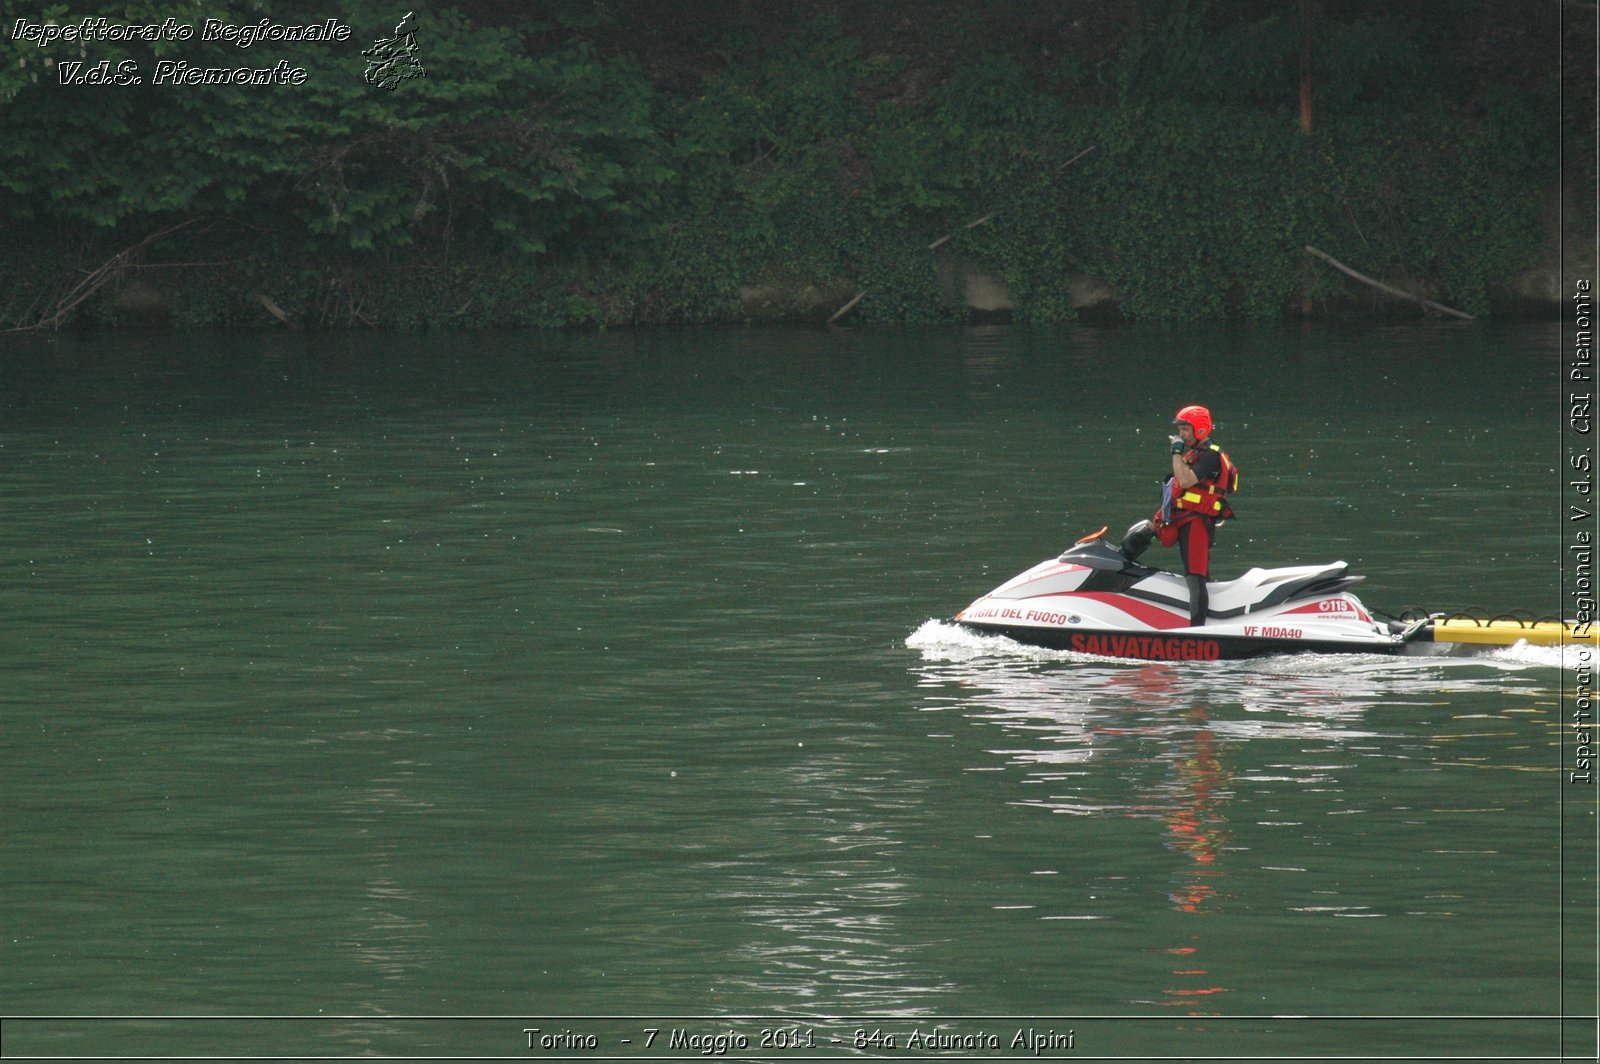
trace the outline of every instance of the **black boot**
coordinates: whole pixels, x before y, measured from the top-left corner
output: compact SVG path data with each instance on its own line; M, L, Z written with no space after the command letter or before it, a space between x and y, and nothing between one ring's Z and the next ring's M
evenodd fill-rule
M1134 561L1147 549L1154 536L1154 529L1150 520L1143 520L1131 526L1123 536L1119 549L1129 561Z
M1204 626L1208 613L1209 597L1206 577L1191 574L1186 577L1190 603L1190 627Z

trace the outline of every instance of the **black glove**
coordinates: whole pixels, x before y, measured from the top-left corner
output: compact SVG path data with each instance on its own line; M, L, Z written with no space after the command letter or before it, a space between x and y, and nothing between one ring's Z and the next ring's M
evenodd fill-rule
M1171 453L1175 455L1183 454L1185 446L1181 437L1174 435L1168 437L1171 445Z

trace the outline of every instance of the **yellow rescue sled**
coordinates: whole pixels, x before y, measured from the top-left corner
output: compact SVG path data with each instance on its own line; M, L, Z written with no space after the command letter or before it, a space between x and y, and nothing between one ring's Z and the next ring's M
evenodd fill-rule
M1590 622L1547 620L1526 620L1512 617L1480 618L1462 615L1443 615L1430 619L1418 636L1439 643L1453 643L1486 646L1510 646L1521 642L1541 646L1578 645L1600 646L1596 627Z

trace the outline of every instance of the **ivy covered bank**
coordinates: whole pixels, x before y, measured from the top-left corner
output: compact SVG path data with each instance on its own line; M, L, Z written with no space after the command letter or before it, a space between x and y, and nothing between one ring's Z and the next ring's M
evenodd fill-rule
M393 5L372 0L18 3L0 33L0 329L145 322L323 327L584 326L789 319L900 323L951 320L987 308L1022 320L1260 318L1341 313L1395 305L1306 252L1307 245L1403 290L1473 315L1538 312L1558 261L1558 229L1592 233L1595 184L1593 145L1594 2L1582 0L1160 0L941 2L474 0Z

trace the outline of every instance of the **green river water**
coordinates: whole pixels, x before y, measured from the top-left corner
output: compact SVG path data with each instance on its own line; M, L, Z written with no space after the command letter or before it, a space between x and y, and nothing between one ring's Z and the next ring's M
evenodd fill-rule
M1594 1052L1593 792L1568 783L1563 724L1572 651L1518 647L1469 656L1307 656L1208 664L1100 661L974 640L943 620L981 593L1104 524L1116 531L1153 510L1173 410L1207 402L1244 481L1213 572L1341 559L1368 578L1356 591L1368 607L1560 611L1562 359L1552 325L1412 327L658 331L608 334L170 335L11 340L0 354L0 714L0 1003L6 1057L911 1058L948 1053L971 1059L1581 1058Z

